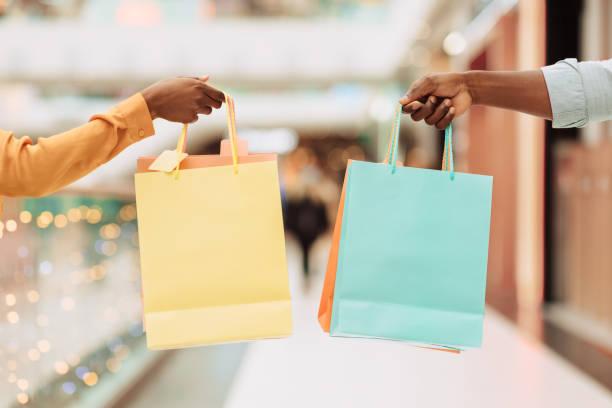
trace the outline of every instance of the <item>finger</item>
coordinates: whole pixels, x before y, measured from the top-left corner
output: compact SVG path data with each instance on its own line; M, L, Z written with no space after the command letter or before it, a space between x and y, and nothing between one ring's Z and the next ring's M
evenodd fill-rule
M433 125L440 121L440 120L444 118L451 106L451 99L445 99L439 104L433 113L429 116L425 118L425 122L429 125Z
M431 95L427 100L423 107L411 115L412 119L415 121L419 121L429 116L434 112L437 102L437 98Z
M212 113L212 107L208 106L201 106L198 110L197 112L200 114L209 115Z
M417 111L425 105L423 103L418 101L414 101L402 107L402 111L406 114L411 114Z
M207 82L209 80L210 76L209 75L205 75L199 78L199 80L203 82Z
M198 121L198 116L197 112L193 112L189 117L186 123L194 123Z
M213 99L214 99L222 103L225 101L225 94L221 91L213 87L206 83L202 82L202 89L205 93L207 95Z
M405 96L400 99L400 104L405 105L422 98L432 93L435 89L434 81L429 76L425 76L414 82L408 91Z
M217 109L221 107L222 103L222 102L212 98L206 94L204 92L198 102L201 107L207 106L209 107L213 107Z
M452 121L453 120L455 116L455 112L456 112L454 107L451 107L446 115L441 120L436 123L436 127L441 130L445 129Z

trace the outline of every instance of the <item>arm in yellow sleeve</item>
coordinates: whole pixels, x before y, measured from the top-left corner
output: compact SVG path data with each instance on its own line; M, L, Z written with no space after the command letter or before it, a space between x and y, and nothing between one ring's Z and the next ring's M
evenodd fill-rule
M154 134L152 119L146 103L141 94L137 94L122 102L107 113L93 116L87 124L60 134L45 138L40 138L35 145L29 137L15 138L12 133L0 130L0 196L43 196L54 192L84 176L111 159L131 144Z

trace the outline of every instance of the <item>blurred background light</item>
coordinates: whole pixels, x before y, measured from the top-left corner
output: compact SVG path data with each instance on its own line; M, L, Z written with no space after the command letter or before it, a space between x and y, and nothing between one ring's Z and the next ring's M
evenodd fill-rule
M241 129L239 133L241 139L247 140L249 151L255 153L270 153L285 154L294 150L298 144L298 135L295 130L287 128L280 128L278 129L268 129L264 130L248 129Z
M393 117L395 105L393 103L390 98L382 97L376 97L373 101L370 106L369 113L371 118L379 122L387 122Z
M460 32L453 31L448 33L443 42L443 48L446 53L451 56L456 56L462 53L466 48L467 43L464 37Z

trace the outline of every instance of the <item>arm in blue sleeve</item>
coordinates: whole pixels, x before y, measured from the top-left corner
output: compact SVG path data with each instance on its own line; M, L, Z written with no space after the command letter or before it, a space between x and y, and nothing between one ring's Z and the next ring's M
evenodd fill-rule
M597 61L579 62L575 59L566 59L553 65L542 68L549 94L553 116L553 127L558 128L581 127L589 123L608 120L612 120L612 59L604 61Z

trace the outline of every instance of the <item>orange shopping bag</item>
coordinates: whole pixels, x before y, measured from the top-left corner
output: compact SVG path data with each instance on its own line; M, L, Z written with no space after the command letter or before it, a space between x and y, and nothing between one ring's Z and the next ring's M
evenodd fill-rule
M318 318L320 325L325 332L329 332L332 312L334 291L338 258L339 245L341 234L346 182L343 183L340 200L335 224L332 237L332 244L330 250L326 272L320 302L318 314ZM345 174L344 180L346 180L346 174L348 174L348 167L351 165L349 160Z

